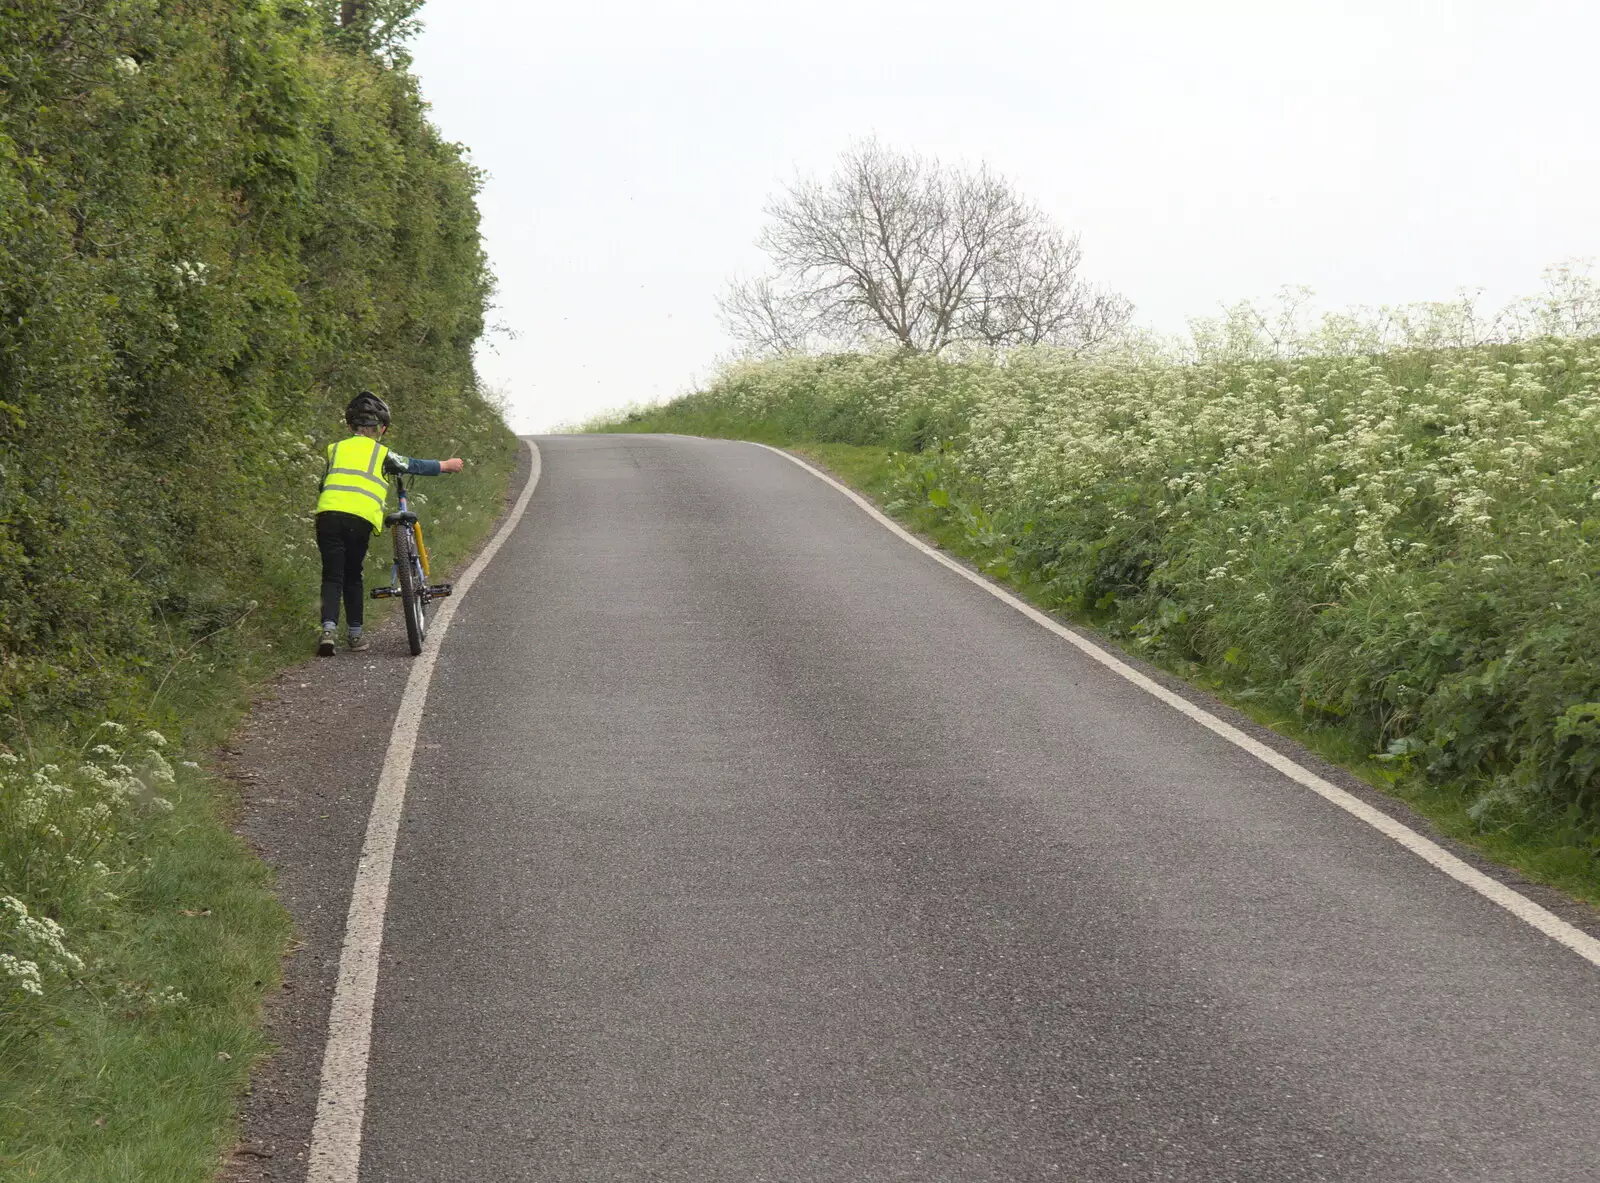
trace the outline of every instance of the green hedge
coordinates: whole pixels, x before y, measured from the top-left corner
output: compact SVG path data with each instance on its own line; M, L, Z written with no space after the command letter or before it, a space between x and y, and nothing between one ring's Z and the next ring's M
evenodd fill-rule
M501 507L517 443L478 389L471 361L491 284L478 236L476 171L432 129L398 43L414 0L370 0L343 26L337 0L25 0L0 5L0 1177L72 1180L211 1179L231 1137L229 1119L252 1062L267 1048L256 1018L290 932L266 870L227 828L230 795L192 759L225 736L260 677L312 652L319 574L311 522L324 443L343 434L342 407L359 388L380 390L396 409L395 445L410 454L466 457L466 473L418 488L435 557L447 569L481 541Z
M357 388L375 388L393 403L402 451L504 459L514 442L477 390L471 359L491 284L478 234L476 171L432 129L401 49L383 36L414 5L372 4L352 28L339 27L339 4L304 0L23 0L0 7L0 710L0 739L12 741L27 723L140 712L202 637L207 668L242 660L308 610L316 579L309 523L322 444L340 431L340 409Z

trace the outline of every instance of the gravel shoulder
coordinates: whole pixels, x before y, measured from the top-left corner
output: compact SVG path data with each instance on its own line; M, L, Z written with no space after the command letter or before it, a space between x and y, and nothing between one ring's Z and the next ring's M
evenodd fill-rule
M241 1107L239 1141L221 1176L230 1183L278 1183L303 1180L333 989L355 868L394 719L413 661L406 649L403 623L395 612L372 634L372 650L358 655L342 649L333 660L311 658L270 682L223 754L223 770L233 779L239 799L237 830L273 870L278 896L294 920L297 938L285 962L283 988L268 1003L263 1024L279 1050L257 1068ZM530 454L524 449L509 485L501 521L531 472ZM484 543L498 530L498 523L485 533Z

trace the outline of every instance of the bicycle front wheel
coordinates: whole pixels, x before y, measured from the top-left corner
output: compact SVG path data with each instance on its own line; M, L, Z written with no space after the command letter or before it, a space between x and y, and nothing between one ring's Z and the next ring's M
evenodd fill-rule
M408 529L397 527L395 531L395 558L410 654L420 655L426 632L426 609L420 572L411 533Z

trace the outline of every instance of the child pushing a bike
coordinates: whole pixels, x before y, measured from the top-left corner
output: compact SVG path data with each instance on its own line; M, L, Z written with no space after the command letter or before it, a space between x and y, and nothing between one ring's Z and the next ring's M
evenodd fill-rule
M327 448L327 463L316 508L316 536L322 564L320 657L335 655L340 602L345 606L348 648L359 653L371 646L363 636L365 590L361 571L372 535L384 528L389 474L428 476L462 471L462 459L435 460L407 457L391 451L380 442L391 424L390 407L372 392L362 391L347 405L345 419L354 434Z

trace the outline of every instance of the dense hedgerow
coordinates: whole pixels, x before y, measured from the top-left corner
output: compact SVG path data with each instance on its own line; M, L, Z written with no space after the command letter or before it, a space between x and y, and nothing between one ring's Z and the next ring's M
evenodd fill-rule
M395 444L406 453L466 456L470 466L426 512L440 561L458 559L496 516L517 444L478 390L471 360L491 285L478 235L475 170L433 130L398 43L416 0L20 0L0 6L0 1174L59 1179L212 1178L243 1074L265 1045L255 1018L289 933L264 869L224 825L226 794L179 747L221 737L250 682L309 649L319 574L311 523L324 443L343 434L342 407L359 388L379 390L396 409Z
M515 444L477 391L471 359L490 283L477 231L476 175L456 146L440 141L396 47L381 45L383 3L362 23L342 29L330 0L23 0L0 9L0 737L13 743L28 720L95 719L140 708L201 637L207 666L237 660L304 608L315 587L309 520L323 443L339 430L342 404L362 386L381 391L396 408L398 446L422 454L501 455Z
M795 358L741 366L654 416L677 429L790 440L884 445L904 451L898 505L964 528L970 551L1050 602L1083 611L1140 651L1213 670L1234 692L1345 730L1398 767L1476 786L1475 815L1486 825L1557 813L1591 835L1600 812L1600 598L1594 579L1600 507L1600 342L1544 338L1477 348L1204 363L1155 360L1092 363L1041 351L959 360L886 356Z

